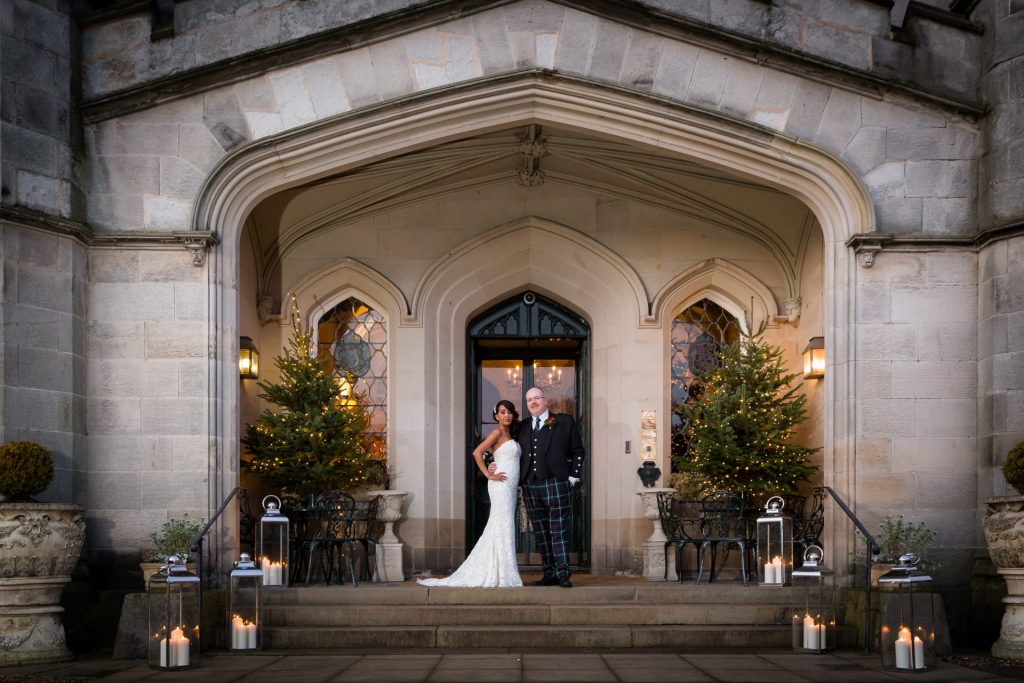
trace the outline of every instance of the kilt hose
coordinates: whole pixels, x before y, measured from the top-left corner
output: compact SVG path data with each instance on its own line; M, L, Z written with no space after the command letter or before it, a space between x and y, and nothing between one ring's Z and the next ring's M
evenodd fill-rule
M524 492L524 501L526 509L541 557L545 577L557 576L561 580L569 577L569 554L571 538L571 524L572 508L571 504L572 486L568 481L559 481L552 477L542 481L525 483Z

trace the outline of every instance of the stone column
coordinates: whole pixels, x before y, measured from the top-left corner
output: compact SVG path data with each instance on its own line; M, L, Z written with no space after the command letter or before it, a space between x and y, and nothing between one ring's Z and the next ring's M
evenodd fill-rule
M644 506L644 516L653 522L652 534L643 545L644 551L643 577L650 581L665 581L665 549L664 545L667 539L661 525L657 500L658 493L675 492L674 488L646 488L637 492ZM669 557L668 576L674 576L675 569L674 562L674 554Z
M401 508L407 492L386 490L371 492L379 498L377 517L385 523L385 530L377 546L376 559L378 576L381 582L401 582L405 579L403 567L403 544L394 532L393 527L402 517Z

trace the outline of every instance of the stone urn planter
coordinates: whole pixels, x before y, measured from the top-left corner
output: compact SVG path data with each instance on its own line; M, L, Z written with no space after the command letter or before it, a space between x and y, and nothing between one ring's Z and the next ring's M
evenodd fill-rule
M405 581L403 561L403 545L400 539L394 534L394 526L402 517L402 505L408 493L403 491L380 490L368 492L368 495L379 497L377 518L385 523L385 528L377 546L377 574L380 581L385 583Z
M1006 606L1001 626L1000 636L992 648L992 655L999 657L1024 661L1024 496L1003 496L988 499L982 523L991 559L998 572L1006 580L1008 595L1002 600Z
M1 502L0 507L0 666L57 661L70 658L61 617L64 611L60 604L62 589L69 582L83 546L85 525L82 507L68 504L28 502Z

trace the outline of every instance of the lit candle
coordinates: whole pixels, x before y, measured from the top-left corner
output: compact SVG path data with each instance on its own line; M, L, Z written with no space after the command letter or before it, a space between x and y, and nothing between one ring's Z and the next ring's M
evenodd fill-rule
M245 635L245 627L242 617L235 615L232 620L231 632L232 638L232 649L240 649L244 647L243 642L243 638Z
M282 585L282 563L272 562L270 564L270 574L269 585Z
M169 640L165 638L160 640L160 667L165 668L174 666L173 662L175 653L173 649L169 647Z
M922 639L918 636L914 636L914 643L913 653L914 657L914 669L920 669L925 668L924 653L924 645Z
M249 649L255 649L257 646L257 637L256 624L252 622L246 624L246 647Z
M804 649L818 650L820 648L819 641L819 630L812 617L808 614L804 619Z
M263 575L264 585L269 585L270 579L270 560L266 557L261 558L261 567Z
M769 584L776 582L774 572L774 568L773 563L769 562L764 564L764 583Z
M171 634L172 648L175 654L175 661L173 666L182 667L189 665L189 649L190 641L184 635L183 631L180 627L174 629Z
M911 645L911 635L909 629L902 626L899 630L899 636L895 643L895 648L896 668L903 669L911 669L911 655L910 651Z
M774 583L780 584L784 584L784 575L781 560L781 558L777 556L772 560L774 579Z

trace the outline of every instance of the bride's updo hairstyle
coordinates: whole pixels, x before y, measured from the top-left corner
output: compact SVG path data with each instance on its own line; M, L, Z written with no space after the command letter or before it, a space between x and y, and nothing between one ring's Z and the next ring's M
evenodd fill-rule
M503 399L496 403L492 411L495 419L501 406L505 406L512 415L513 419L509 428L510 437L515 440L518 434L520 423L520 416L515 406L510 400Z

